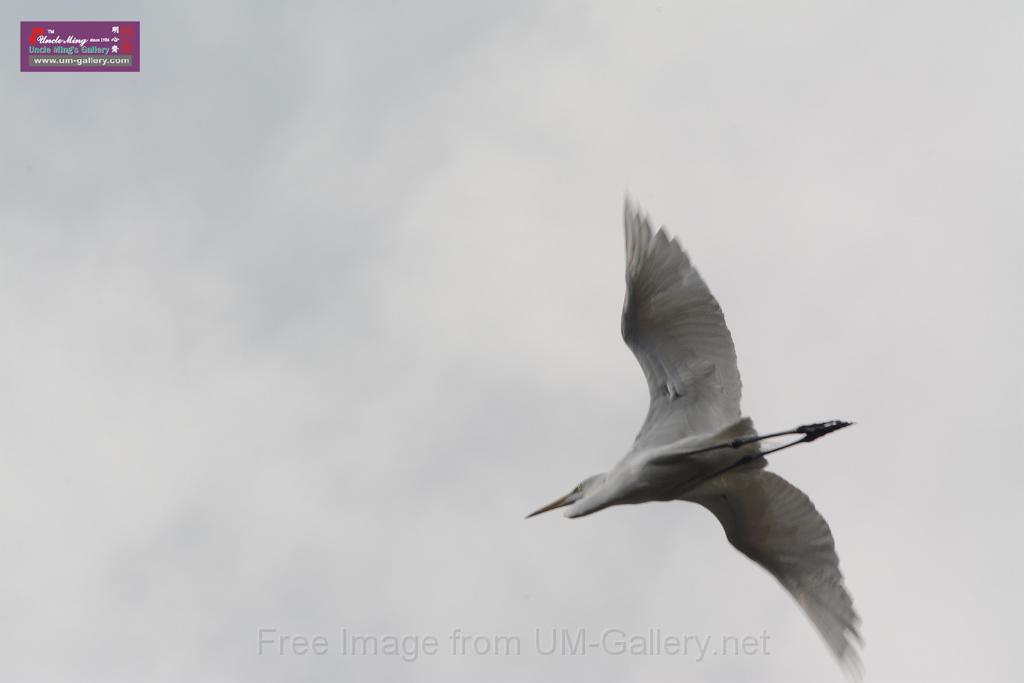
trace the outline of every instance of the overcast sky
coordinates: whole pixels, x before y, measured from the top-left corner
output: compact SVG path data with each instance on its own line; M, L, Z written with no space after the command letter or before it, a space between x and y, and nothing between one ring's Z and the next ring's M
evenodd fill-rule
M683 502L612 509L581 520L521 517L619 459L646 413L646 384L618 331L623 289L621 206L627 190L680 240L720 301L736 342L747 413L769 431L827 418L855 419L857 427L772 459L774 469L808 492L831 524L866 642L868 681L1020 680L1022 397L1024 168L1024 12L1020 3L881 2L407 3L90 2L17 2L3 3L0 24L9 40L0 85L0 668L7 681L676 680L842 680L815 630L776 581L729 546L711 514ZM13 43L20 19L141 19L141 74L19 74ZM767 655L541 655L535 630L709 635L769 635ZM438 637L441 652L414 660L340 654L341 628L357 634ZM257 629L328 638L328 655L257 655ZM520 656L451 655L452 630L475 636L521 638Z

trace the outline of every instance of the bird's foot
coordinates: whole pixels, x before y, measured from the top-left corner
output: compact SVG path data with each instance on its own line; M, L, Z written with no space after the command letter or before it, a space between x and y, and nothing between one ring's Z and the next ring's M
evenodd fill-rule
M855 423L839 420L832 420L826 422L800 426L795 431L804 435L802 441L809 442L835 431L850 426Z

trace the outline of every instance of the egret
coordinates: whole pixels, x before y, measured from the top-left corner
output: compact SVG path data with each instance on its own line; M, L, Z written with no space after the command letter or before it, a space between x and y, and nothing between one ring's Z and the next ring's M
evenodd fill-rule
M766 454L813 440L851 424L838 420L801 426L791 430L760 435L740 410L741 385L734 345L719 305L675 238L670 238L663 227L654 232L647 216L627 198L625 205L626 294L621 319L621 334L642 368L650 391L647 416L629 451L610 471L587 477L569 493L527 517L566 506L565 517L581 517L615 505L678 500L696 503L708 509L721 523L728 541L739 551L771 573L797 601L841 665L856 678L859 674L860 621L843 581L831 529L806 494L767 468ZM776 448L764 449L764 439L792 435L799 438Z

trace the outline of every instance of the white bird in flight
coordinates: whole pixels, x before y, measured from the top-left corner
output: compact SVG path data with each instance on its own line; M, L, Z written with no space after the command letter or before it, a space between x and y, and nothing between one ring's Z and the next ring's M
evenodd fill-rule
M638 360L648 383L650 398L648 414L629 452L610 471L586 478L568 494L527 516L567 506L565 517L582 517L614 505L676 500L699 503L717 516L731 545L772 574L788 590L814 624L841 665L854 677L860 677L858 618L842 578L830 528L807 496L785 479L766 470L765 455L825 435L851 423L836 421L802 426L789 431L758 436L750 419L740 413L741 384L733 342L719 305L677 241L661 228L654 234L648 218L627 199L625 207L626 290L621 322L622 336ZM799 434L799 440L766 451L761 448L762 439Z

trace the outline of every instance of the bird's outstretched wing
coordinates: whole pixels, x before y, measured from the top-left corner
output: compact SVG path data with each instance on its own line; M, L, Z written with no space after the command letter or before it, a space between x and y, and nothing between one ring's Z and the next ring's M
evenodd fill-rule
M859 677L861 667L857 647L862 644L858 629L859 620L844 584L831 532L827 523L804 493L781 477L763 469L750 468L728 472L702 485L684 498L703 505L719 519L731 544L742 553L769 571L793 596L816 627L840 663L855 677Z
M741 385L733 342L719 305L677 241L668 237L663 228L653 234L649 219L627 200L625 207L626 291L621 323L623 338L638 360L649 385L650 401L648 413L633 448L637 450L674 442L686 436L717 431L739 419Z

